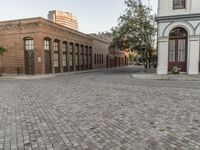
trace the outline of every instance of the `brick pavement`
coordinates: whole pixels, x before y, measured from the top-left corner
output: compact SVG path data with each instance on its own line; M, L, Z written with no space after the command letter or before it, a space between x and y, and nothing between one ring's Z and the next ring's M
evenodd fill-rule
M135 79L130 77L131 73L140 71L140 68L135 68L127 67L118 69L71 75L54 77L54 78L26 80L0 80L0 149L9 150L47 150L129 150L200 150L200 81L160 81Z

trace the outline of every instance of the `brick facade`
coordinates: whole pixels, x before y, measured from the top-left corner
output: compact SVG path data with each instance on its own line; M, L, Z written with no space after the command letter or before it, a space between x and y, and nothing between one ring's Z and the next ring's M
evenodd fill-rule
M56 73L70 71L76 71L90 69L94 69L101 68L110 67L109 54L109 43L102 40L98 40L93 37L71 29L65 27L47 20L39 17L40 18L23 19L19 20L9 21L0 22L0 45L6 48L7 52L1 58L0 56L1 73L6 74L35 74ZM103 58L103 62L101 65L95 64L94 59L95 54L100 54L99 59ZM44 41L49 41L49 52L45 50ZM31 52L30 48L30 41L32 41L33 49ZM126 63L119 64L114 66L121 66ZM33 59L33 63L31 63L30 59ZM49 66L47 65L49 59ZM28 42L29 46L26 46ZM29 71L33 69L33 72ZM121 53L123 56L123 52L121 52Z
M96 37L97 36L92 36L93 38L93 64L94 68L99 69L103 68L107 68L109 65L107 60L109 55L109 50L110 42L104 39Z
M128 57L129 53L125 51L124 51L114 48L110 48L109 51L109 66L112 67L117 67L128 66L128 59L129 55Z

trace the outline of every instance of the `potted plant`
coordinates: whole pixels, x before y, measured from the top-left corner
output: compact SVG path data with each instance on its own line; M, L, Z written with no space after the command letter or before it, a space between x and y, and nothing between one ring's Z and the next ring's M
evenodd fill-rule
M181 70L182 69L177 66L174 66L171 71L173 75L174 74L179 74Z

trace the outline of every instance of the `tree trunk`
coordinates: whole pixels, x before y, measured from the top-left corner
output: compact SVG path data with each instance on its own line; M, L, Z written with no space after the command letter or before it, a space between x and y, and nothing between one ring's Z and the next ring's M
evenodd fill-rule
M147 51L144 51L143 54L143 59L145 70L146 72L148 68L146 67L148 67L147 62Z
M153 63L152 56L152 49L150 47L149 54L149 61L150 69L152 67L151 64L152 61Z

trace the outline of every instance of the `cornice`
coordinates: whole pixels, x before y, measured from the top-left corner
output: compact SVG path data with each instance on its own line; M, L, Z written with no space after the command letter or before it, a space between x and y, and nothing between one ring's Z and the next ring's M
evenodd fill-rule
M159 23L159 22L163 22L171 20L170 21L184 20L185 21L200 20L200 13L197 14L190 14L178 15L164 16L159 16L155 18L155 21Z

